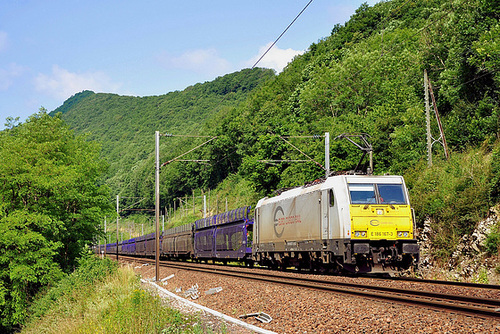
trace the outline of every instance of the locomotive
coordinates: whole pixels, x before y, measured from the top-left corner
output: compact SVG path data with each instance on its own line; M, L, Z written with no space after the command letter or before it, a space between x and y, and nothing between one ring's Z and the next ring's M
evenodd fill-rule
M402 176L386 175L382 176L364 175L337 175L285 191L277 196L260 199L254 209L247 206L205 218L164 231L160 236L160 253L161 258L201 261L211 260L220 262L239 261L249 266L257 265L284 269L290 267L336 273L388 273L408 268L419 263L419 248L415 234L415 221L406 186ZM155 233L123 241L99 246L99 250L127 255L154 256Z
M311 185L293 189L274 197L261 199L256 206L255 215L253 256L259 264L285 268L289 266L327 269L335 272L342 271L358 273L371 273L405 269L418 261L419 248L414 235L415 227L412 211L409 204L407 189L402 176L381 176L339 175Z

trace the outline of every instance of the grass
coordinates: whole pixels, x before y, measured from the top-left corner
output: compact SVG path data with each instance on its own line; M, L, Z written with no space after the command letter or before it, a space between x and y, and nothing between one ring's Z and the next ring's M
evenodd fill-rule
M138 278L130 267L114 268L115 264L105 263L110 261L93 258L85 265L62 281L34 303L30 311L32 315L28 324L23 328L22 333L160 333L164 334L175 333L205 333L212 330L202 327L196 316L187 316L174 309L167 307L161 299L147 292L142 289ZM89 267L109 267L105 275L92 277L82 274L86 271L90 273Z

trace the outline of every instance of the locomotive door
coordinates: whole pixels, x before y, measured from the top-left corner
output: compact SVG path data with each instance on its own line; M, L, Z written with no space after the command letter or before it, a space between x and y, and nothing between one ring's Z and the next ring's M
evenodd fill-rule
M321 237L324 241L325 240L329 239L329 216L330 216L329 212L330 204L329 206L330 199L330 195L328 190L325 190L321 192Z
M260 216L260 209L256 208L255 211L254 224L253 229L254 227L253 236L252 248L259 244L259 234Z
M338 199L338 194L335 194L334 189L328 189L328 196L329 201L328 205L329 217L330 239L338 239L344 237L340 234L342 233L339 214L340 216L339 210L344 210L342 209Z

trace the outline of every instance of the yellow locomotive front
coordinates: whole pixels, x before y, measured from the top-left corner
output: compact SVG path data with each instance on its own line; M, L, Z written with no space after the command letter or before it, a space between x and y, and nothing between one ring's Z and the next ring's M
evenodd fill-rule
M348 183L350 222L350 229L352 248L352 260L358 270L371 272L406 269L418 261L419 248L415 238L415 229L412 211L409 202L406 188L401 178L401 182L388 182L382 178L372 183Z

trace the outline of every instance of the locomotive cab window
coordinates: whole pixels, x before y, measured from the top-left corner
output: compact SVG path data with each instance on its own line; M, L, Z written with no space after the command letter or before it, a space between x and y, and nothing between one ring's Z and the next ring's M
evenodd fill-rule
M375 187L373 184L349 184L349 191L351 199L351 204L376 204L376 200Z
M349 191L351 203L352 204L408 204L407 203L402 184L349 184Z
M406 201L402 184L379 184L377 186L379 194L381 204L406 204Z

